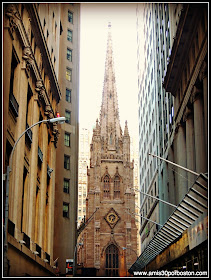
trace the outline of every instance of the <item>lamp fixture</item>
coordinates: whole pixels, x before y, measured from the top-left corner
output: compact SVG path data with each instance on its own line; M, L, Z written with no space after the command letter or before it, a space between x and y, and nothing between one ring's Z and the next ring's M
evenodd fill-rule
M45 263L50 262L46 259L44 259L44 261Z
M51 123L57 122L61 124L65 122L66 118L64 117L56 117L58 118L54 118L47 120Z
M21 244L25 244L27 243L23 240L19 240L19 243Z
M40 253L37 251L33 251L33 254L38 255Z

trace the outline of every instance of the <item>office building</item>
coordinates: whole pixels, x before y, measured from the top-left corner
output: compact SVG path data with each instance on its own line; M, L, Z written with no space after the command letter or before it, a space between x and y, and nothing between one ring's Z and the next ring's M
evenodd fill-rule
M17 260L17 256L12 259L9 266L11 275L47 276L56 273L66 275L66 259L73 258L76 239L78 160L78 149L79 75L79 54L80 4L39 3L37 4L4 4L4 11L4 77L4 173L13 145L23 130L37 121L59 116L66 116L66 123L61 125L51 124L52 125L41 124L26 133L25 140L26 148L21 151L15 151L13 161L22 163L16 167L17 187L13 187L16 193L17 201L10 197L10 207L8 228L15 239L25 241L28 246L19 244L18 249L26 251L26 247L36 253L29 256L38 263L39 269L35 270L25 262L15 269L13 261ZM38 152L38 159L34 160L36 156ZM40 269L40 263L44 268ZM8 130L13 130L10 134ZM12 252L8 250L8 255Z
M87 168L89 167L90 157L90 134L88 129L84 128L80 128L79 131L79 168L78 177L79 175L78 184L78 228L84 219L86 215L86 207L87 187Z
M3 4L4 19L3 33L4 37L3 45L3 170L6 174L6 168L10 163L8 213L6 208L7 203L5 191L6 185L4 180L4 220L7 224L5 228L6 243L4 259L4 275L13 277L38 276L46 277L54 275L54 260L53 255L54 233L54 218L56 163L56 151L58 143L58 134L61 124L42 122L48 119L57 117L58 104L61 99L61 93L53 63L49 56L49 52L40 22L37 4ZM34 124L38 124L30 129L16 142L25 130ZM12 159L10 152L15 148Z
M161 156L168 150L170 136L172 132L173 126L174 112L173 97L166 92L162 87L162 85L171 53L171 49L175 30L181 10L181 5L176 4L152 3L137 4L137 18L138 80L139 92L138 96L139 108L139 157L140 167L139 171L140 175L141 207L140 213L142 226L140 230L141 240L141 248L143 251L149 242L159 229L159 224L163 223L171 213L172 209L154 198L158 196L163 200L174 201L174 193L163 188L162 180L165 180L165 176L162 176L163 171L158 160L149 155L149 153ZM148 221L149 218L152 222Z
M175 270L184 272L189 271L195 272L200 271L208 272L208 215L208 158L207 154L209 140L208 142L207 123L208 119L207 70L207 36L208 4L182 4L182 8L180 12L179 20L174 21L177 26L168 63L163 80L163 87L170 98L173 98L173 107L174 109L172 129L168 138L167 146L162 153L162 159L159 163L158 173L159 179L159 196L164 195L163 200L170 202L167 199L172 197L171 206L174 209L163 219L160 230L152 237L140 256L131 268L130 272L143 269L152 270ZM177 4L174 9L170 14L177 15ZM166 210L163 210L171 205L167 205L160 209L160 215ZM165 139L165 133L162 138Z

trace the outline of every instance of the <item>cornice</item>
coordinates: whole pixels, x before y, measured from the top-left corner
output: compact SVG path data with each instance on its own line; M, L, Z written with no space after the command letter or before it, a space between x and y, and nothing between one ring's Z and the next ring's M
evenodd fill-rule
M175 120L176 124L180 122L182 118L185 108L187 105L193 93L193 89L198 77L200 73L200 70L202 66L204 60L207 53L207 46L208 42L207 41L207 37L206 37L203 42L200 52L200 53L195 64L193 71L192 71L190 79L186 89L184 93L184 97L178 110L175 116Z
M193 4L193 5L185 4L181 14L179 23L174 41L172 48L172 52L171 54L170 61L167 67L167 72L164 81L163 86L167 92L171 92L175 96L176 96L180 82L182 73L185 66L186 65L189 52L193 43L194 37L196 33L196 29L198 28L198 24L200 20L201 14L201 9L199 9L197 5Z
M40 47L43 58L43 64L45 64L45 67L48 71L48 75L50 79L51 85L52 88L55 94L54 94L56 99L57 97L57 101L58 103L61 98L61 93L58 82L53 65L51 59L46 40L43 31L39 17L36 7L36 4L24 4L30 14L33 28L35 29L34 35L39 43L40 43L39 47Z
M13 40L14 38L12 34L15 30L19 35L20 39L23 46L22 61L22 69L25 69L27 77L30 78L30 71L32 71L36 79L36 86L35 91L38 92L38 98L34 99L38 101L43 101L42 103L44 107L45 115L49 118L55 117L55 115L52 107L43 81L41 75L40 70L35 59L28 36L23 23L16 4L7 4L5 10L5 14L8 19L9 17L9 27L5 26L5 28L9 28L9 32ZM54 141L55 147L57 144L59 131L58 133L57 124L54 124L52 127L54 137ZM33 16L33 10L31 10L32 5L23 4L27 6L30 16L34 17ZM46 50L42 48L41 44L41 53L45 55L47 60L49 60L48 63L52 63L51 62L50 58L46 56ZM58 96L57 99L57 104L61 96L60 89L56 87L57 94L53 94ZM37 34L43 35L42 28ZM41 42L39 36L35 40ZM36 25L33 20L33 27L37 26ZM54 82L58 86L58 82L54 80ZM40 36L45 41L44 36ZM52 68L54 74L55 75L54 69Z

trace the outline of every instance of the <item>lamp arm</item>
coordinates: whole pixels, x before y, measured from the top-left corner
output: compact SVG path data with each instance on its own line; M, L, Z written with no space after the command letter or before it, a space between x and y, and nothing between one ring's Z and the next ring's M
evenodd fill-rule
M24 134L30 129L38 124L45 122L49 122L49 120L44 120L40 121L34 124L29 127L21 134L17 140L14 145L10 156L9 165L10 170L8 171L11 171L11 167L10 167L11 165L13 154L16 146L19 141Z

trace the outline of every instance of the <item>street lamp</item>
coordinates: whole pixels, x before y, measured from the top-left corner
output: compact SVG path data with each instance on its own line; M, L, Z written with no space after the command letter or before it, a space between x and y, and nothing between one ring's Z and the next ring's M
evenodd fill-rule
M13 147L12 151L10 155L9 161L9 165L7 166L6 177L6 190L5 209L5 215L4 234L4 276L7 276L7 252L8 248L7 239L7 229L8 221L9 203L9 176L11 171L12 161L13 154L16 147L16 146L21 138L28 130L37 125L41 123L54 123L56 122L61 124L65 122L66 118L64 117L56 117L58 118L54 118L40 121L32 125L25 130L19 137L15 143Z

